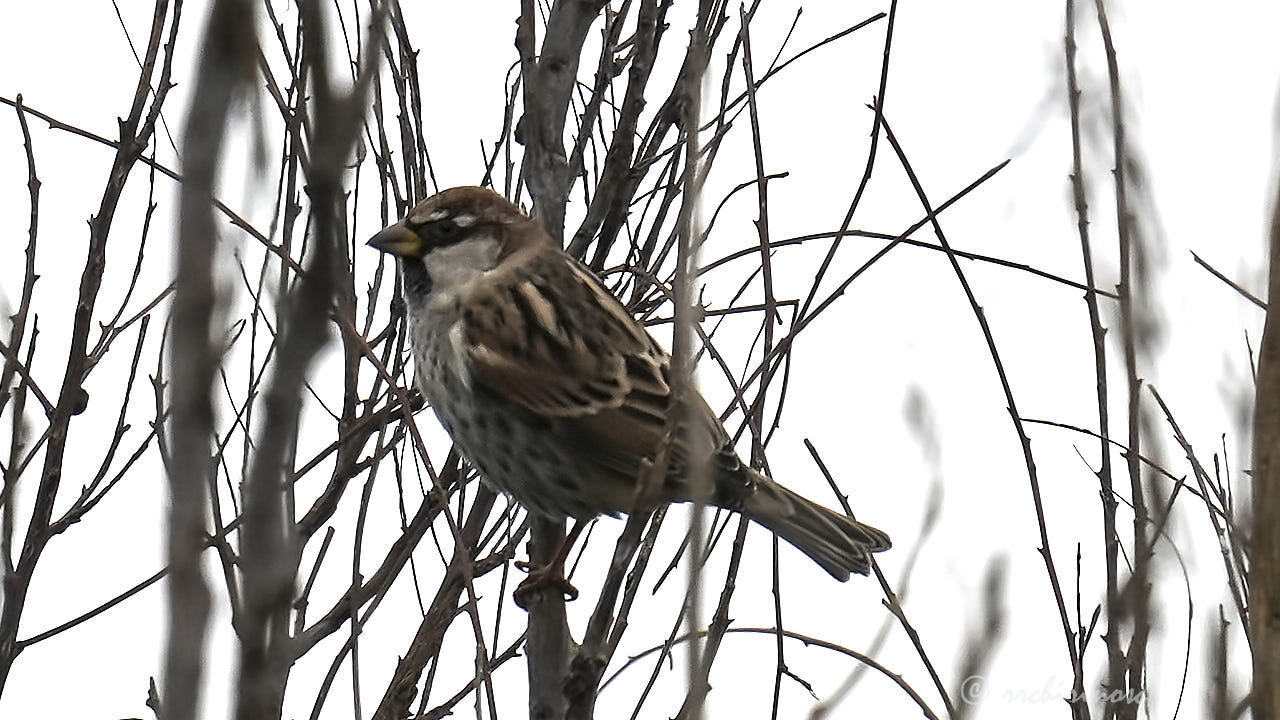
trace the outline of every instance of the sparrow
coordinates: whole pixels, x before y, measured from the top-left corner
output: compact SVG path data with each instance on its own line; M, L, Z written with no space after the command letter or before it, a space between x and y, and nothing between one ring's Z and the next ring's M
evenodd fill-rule
M799 496L741 461L717 415L694 389L687 392L679 408L672 398L670 356L588 268L561 250L536 222L496 192L479 187L452 187L419 203L404 218L375 235L367 244L399 259L417 385L460 451L488 483L511 496L529 512L556 519L574 518L576 525L550 565L534 569L515 594L522 607L543 583L555 584L572 599L577 593L563 578L563 560L585 522L601 514L615 516L669 502L700 501L737 512L777 534L840 581L868 572L871 554L891 547L887 534ZM707 468L709 482L689 482L693 467ZM644 472L665 467L663 477L645 479ZM672 432L667 419L679 411L680 425Z

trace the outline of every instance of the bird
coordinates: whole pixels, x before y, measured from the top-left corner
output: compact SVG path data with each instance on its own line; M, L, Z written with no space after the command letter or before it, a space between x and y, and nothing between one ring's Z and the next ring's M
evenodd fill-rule
M540 225L503 196L487 188L462 186L444 190L418 203L402 219L377 233L367 245L396 257L401 271L408 335L417 386L462 455L488 483L510 496L530 513L558 520L575 519L574 527L552 561L544 566L523 565L532 571L514 594L522 608L549 582L573 599L578 593L563 577L564 559L585 523L601 515L616 516L669 503L698 501L743 514L801 551L837 580L868 573L872 554L892 547L888 534L802 497L742 461L717 415L694 388L673 399L671 357L589 268L562 250ZM709 481L692 482L692 468L704 468Z

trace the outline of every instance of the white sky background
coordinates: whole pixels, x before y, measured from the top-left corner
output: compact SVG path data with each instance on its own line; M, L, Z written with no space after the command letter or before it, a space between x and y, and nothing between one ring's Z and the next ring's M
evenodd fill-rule
M781 482L826 504L833 501L800 440L812 439L863 519L891 532L897 546L879 559L894 584L919 532L932 481L942 486L941 516L916 565L905 607L949 688L954 686L965 633L979 622L982 574L994 559L1005 562L1008 614L980 717L1064 716L1070 668L1038 546L1023 460L982 335L944 254L902 246L863 276L798 342L784 423L770 447L770 463ZM1127 97L1126 114L1155 212L1141 214L1146 238L1158 245L1156 299L1164 323L1159 355L1141 373L1160 389L1192 443L1206 458L1224 434L1237 487L1247 460L1243 420L1251 389L1244 335L1260 338L1262 314L1190 260L1193 250L1259 296L1264 292L1263 242L1273 181L1280 6L1270 3L1125 2L1111 9ZM940 219L954 247L1012 260L1072 279L1084 278L1069 192L1070 147L1063 82L1061 3L905 1L898 11L885 113L935 206L1007 157L1014 162ZM883 21L800 61L760 92L766 171L792 174L770 185L772 236L778 238L838 228L864 164L885 26ZM110 2L6 3L6 42L0 45L0 94L110 138L132 95L137 69ZM479 140L491 144L501 124L502 80L513 60L515 3L408 4L409 29L419 48L431 156L442 187L479 181ZM147 677L159 674L164 597L155 587L91 622L20 655L0 704L0 717L144 717ZM963 263L993 329L1022 415L1096 427L1090 342L1082 292L1014 270ZM165 481L154 461L131 476L85 521L51 542L38 570L19 637L45 630L103 601L161 567ZM88 233L113 152L30 120L42 189L38 297L43 358L33 369L46 391L57 392L61 360ZM1075 451L1097 464L1096 441L1061 430L1030 426L1058 569L1070 595L1075 543L1083 542L1085 615L1102 596L1101 545L1096 480ZM784 547L787 628L864 650L885 616L874 580L839 585ZM1216 544L1202 509L1185 497L1169 531L1187 563L1194 605L1190 676L1181 716L1201 715L1209 621L1228 597ZM1093 15L1083 9L1079 38L1100 287L1114 285L1116 262L1103 60ZM773 637L730 636L712 674L710 717L767 717L774 670ZM1170 718L1177 700L1188 613L1180 570L1163 543L1156 637L1151 652L1152 717ZM0 125L0 284L5 303L17 298L27 227L26 169L17 121L6 109ZM360 642L368 713L418 620L411 588L400 584ZM897 233L924 215L890 147L882 141L873 180L853 227ZM229 151L221 198L263 229L269 224L275 169L253 170L243 133ZM731 616L738 627L772 625L767 534L753 529ZM96 469L117 408L107 401L72 424L73 448L60 509ZM784 57L884 8L872 3L809 3ZM917 710L890 682L871 672L836 716L915 717ZM755 244L756 194L748 189L727 207L703 259ZM825 698L853 667L845 657L791 642L787 663ZM234 654L225 614L214 617L206 717L224 717ZM777 251L778 298L802 298L827 245L823 241ZM202 4L189 1L167 120L177 137L191 82L193 37L202 26ZM706 191L707 207L754 173L745 116ZM752 29L757 71L776 53L796 5L767 1ZM174 224L173 185L162 178L146 271L167 274ZM943 710L913 650L896 627L879 659L908 679L938 712ZM304 716L341 632L296 669L286 716ZM582 632L611 543L597 541L578 572L584 599L569 606L571 627ZM637 611L618 659L662 642L673 614ZM145 173L134 171L112 234L129 244L145 201ZM646 663L600 697L601 718L630 707L651 666ZM375 492L369 546L397 531L394 487ZM850 237L823 287L827 292L881 245ZM911 397L923 398L940 449L932 463L905 412ZM646 716L669 716L682 698L682 669L660 681ZM470 676L469 632L452 636L458 678L436 681L441 700ZM145 45L151 2L120 0L125 22L139 50ZM709 277L712 304L731 293L754 260ZM343 669L324 717L350 717L350 674ZM784 682L783 716L798 716L814 702L799 685ZM1113 428L1122 427L1120 355L1112 345ZM1155 428L1174 473L1188 471L1161 421ZM519 661L500 668L499 687L521 688L524 670ZM131 437L141 437L151 408L144 382ZM682 14L663 42L670 53L685 42ZM706 576L717 593L727 553L721 549ZM712 405L723 406L728 390L706 371ZM1087 678L1096 687L1103 653L1096 637ZM124 288L108 284L99 308L114 310ZM503 701L507 717L522 716L523 692ZM671 72L658 68L650 98L666 92ZM123 279L133 250L107 259ZM519 619L509 615L498 649L510 642ZM243 234L225 232L228 248L248 247ZM334 365L320 365L312 379L321 388ZM1040 704L1009 700L1048 689ZM120 371L102 367L94 376L101 385ZM595 532L615 535L622 524L605 521ZM162 136L160 159L178 167ZM1103 321L1117 338L1120 325L1112 312ZM90 381L91 397L110 394Z

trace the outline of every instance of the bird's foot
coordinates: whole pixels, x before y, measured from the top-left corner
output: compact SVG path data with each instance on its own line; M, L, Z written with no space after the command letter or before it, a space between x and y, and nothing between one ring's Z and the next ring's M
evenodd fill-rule
M530 607L544 591L553 590L561 593L565 601L574 601L580 593L564 576L563 562L541 565L518 560L515 564L517 568L528 572L528 576L514 590L514 600L519 607L528 611Z

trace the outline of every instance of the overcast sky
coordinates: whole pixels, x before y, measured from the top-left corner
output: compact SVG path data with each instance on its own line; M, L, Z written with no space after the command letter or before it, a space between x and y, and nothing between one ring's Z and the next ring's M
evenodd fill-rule
M861 279L798 343L787 418L770 447L770 464L784 484L826 503L831 498L801 442L810 438L850 495L859 517L891 533L896 547L881 562L895 584L919 532L932 487L941 488L941 515L915 566L906 607L949 686L956 681L964 635L980 620L981 577L992 561L1005 563L1008 614L979 717L1062 716L1070 672L1042 561L1022 456L987 349L945 254L900 246ZM1274 184L1276 99L1280 83L1280 5L1265 2L1177 3L1147 1L1116 2L1112 15L1127 101L1125 109L1143 183L1141 224L1155 274L1152 314L1161 317L1158 352L1140 371L1168 400L1189 440L1207 454L1224 441L1237 483L1248 462L1244 420L1251 388L1245 334L1257 346L1263 314L1191 261L1192 250L1259 296L1265 293L1263 242ZM1011 164L940 219L951 244L1079 281L1084 277L1069 194L1070 148L1064 88L1061 4L1014 1L961 2L903 2L898 11L885 113L935 206L1007 158ZM807 57L760 94L766 171L791 173L770 186L775 238L838 228L865 161L885 25L883 21ZM152 3L119 0L124 28L107 2L9 3L2 12L9 31L0 47L0 95L110 138L128 107L137 71L124 30L143 48ZM479 141L492 142L500 127L503 80L513 60L515 3L405 3L429 109L427 143L442 187L479 181ZM23 653L0 702L4 717L66 716L145 717L146 677L159 673L163 594L155 587L92 622ZM968 262L964 267L992 326L1022 415L1096 428L1088 321L1081 291L1015 270ZM165 482L155 465L120 488L95 516L53 541L38 571L20 638L59 624L161 568ZM109 149L32 122L41 193L41 347L57 348L82 266L87 228L113 155ZM1094 441L1063 429L1031 428L1053 545L1068 590L1077 541L1098 570L1101 554ZM834 583L817 569L789 565L788 627L864 650L885 615L875 582ZM1103 57L1093 14L1082 11L1081 70L1100 287L1113 287L1117 277ZM1190 631L1192 669L1181 715L1197 716L1210 619L1228 598L1217 546L1202 509L1188 503L1168 529L1183 559L1195 611ZM1177 703L1188 617L1182 567L1165 551L1157 585L1159 634L1153 642L1151 717L1169 718ZM0 302L13 303L20 285L29 210L21 135L11 110L0 131ZM712 676L711 717L760 717L772 694L773 638L736 636ZM924 215L892 152L882 142L875 178L853 226L898 233ZM273 179L255 175L242 125L228 156L246 158L224 171L221 198L261 228L270 223ZM740 581L732 615L739 627L772 625L767 534L753 529L747 547L761 562ZM807 5L784 56L884 9L885 4L820 2ZM371 626L362 657L373 689L404 646L416 607L408 590L387 600L407 612L406 626ZM847 658L796 644L788 647L788 664L826 697L853 668ZM867 677L839 717L913 715L913 705L883 677ZM755 200L746 193L729 207L705 253L712 257L754 243ZM224 614L215 618L207 717L225 717L233 645ZM193 71L191 48L206 4L184 5L184 44L166 119L177 136ZM778 251L779 297L803 297L825 244ZM794 2L765 2L752 30L758 65L774 55L795 11ZM726 145L706 195L712 199L754 175L747 132ZM909 643L896 628L879 658L941 707ZM173 230L173 187L162 182L150 266L163 271ZM638 613L624 656L662 642L667 620ZM881 244L846 240L825 290L866 260ZM136 227L146 195L145 175L131 178L117 232ZM301 703L286 714L305 716L323 665L303 663L293 680ZM1177 474L1188 472L1162 421L1155 423L1166 465ZM710 277L707 297L725 299L749 267ZM602 695L628 708L648 669ZM56 388L63 372L52 352L35 370L45 386ZM1082 581L1086 616L1102 595L1100 570ZM795 684L784 693L784 707L801 714L814 700ZM595 600L570 605L571 624L579 633ZM324 717L349 717L350 701L335 698ZM704 392L722 408L729 391L710 381ZM471 658L460 645L459 676L469 678ZM607 563L604 542L583 563ZM164 136L157 155L178 167ZM1091 681L1100 678L1100 652L1090 657ZM389 496L374 511L396 513ZM82 481L66 478L69 499ZM519 716L519 695L504 702ZM1114 312L1103 320L1118 335Z

